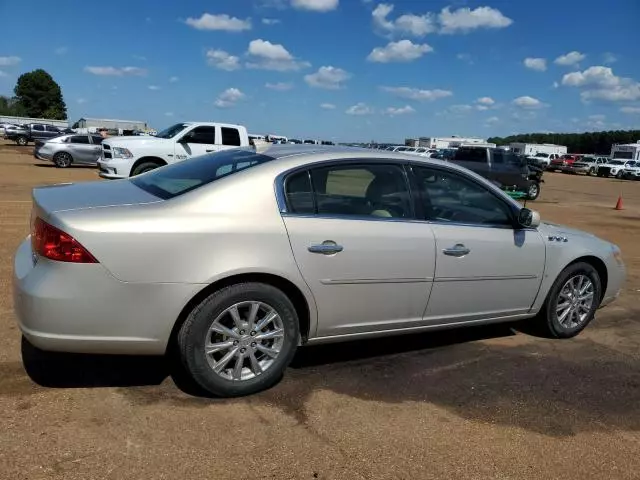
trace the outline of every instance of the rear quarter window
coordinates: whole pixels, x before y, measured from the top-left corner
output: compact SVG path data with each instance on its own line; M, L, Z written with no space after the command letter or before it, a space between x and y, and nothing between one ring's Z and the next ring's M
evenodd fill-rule
M223 127L221 128L222 142L223 145L234 146L241 146L241 142L239 130L235 128Z

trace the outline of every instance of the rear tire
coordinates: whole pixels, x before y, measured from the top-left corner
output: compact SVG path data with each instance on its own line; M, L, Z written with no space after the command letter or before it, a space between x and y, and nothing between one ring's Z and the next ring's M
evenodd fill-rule
M579 334L593 319L601 299L601 281L598 273L592 265L585 262L578 262L567 267L559 275L549 291L543 307L538 316L539 326L544 329L544 333L553 338L570 338Z
M223 288L209 296L193 309L182 326L177 337L178 350L181 361L188 373L198 385L208 392L221 397L232 397L248 395L269 388L279 381L294 355L300 338L299 324L295 308L287 296L280 290L270 285L259 283L242 283ZM270 318L268 322L261 327L261 323Z
M131 174L131 176L133 176L141 174L155 169L160 167L161 166L156 163L152 162L143 162L135 167L135 168Z
M527 192L527 199L532 201L537 199L539 197L540 193L540 184L537 182L532 182L529 187L529 188Z
M624 175L624 173L625 172L621 171L617 173L615 177L618 179L622 179Z

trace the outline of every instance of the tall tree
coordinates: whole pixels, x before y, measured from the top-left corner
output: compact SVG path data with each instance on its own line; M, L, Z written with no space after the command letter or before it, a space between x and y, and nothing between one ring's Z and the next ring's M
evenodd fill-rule
M41 69L38 69L31 72L25 73L19 77L14 90L18 104L25 112L30 117L54 119L57 120L66 120L67 116L66 105L63 99L61 90L59 86L47 72Z
M13 116L25 116L26 114L24 108L20 105L15 97L8 97L0 95L0 115Z

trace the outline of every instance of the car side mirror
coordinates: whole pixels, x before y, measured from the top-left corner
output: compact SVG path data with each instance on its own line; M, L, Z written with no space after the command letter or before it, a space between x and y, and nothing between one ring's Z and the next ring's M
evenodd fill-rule
M539 226L541 221L540 214L536 211L525 208L523 208L519 211L518 218L518 224L523 227L528 228L535 228Z

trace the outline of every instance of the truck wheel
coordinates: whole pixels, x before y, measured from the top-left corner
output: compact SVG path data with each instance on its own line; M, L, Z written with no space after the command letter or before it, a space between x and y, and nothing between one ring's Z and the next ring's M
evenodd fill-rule
M529 187L527 193L527 199L530 200L536 200L538 197L540 193L540 186L538 182L532 182Z
M615 177L618 179L622 179L624 175L624 172L623 171L619 171L616 175Z
M20 136L16 138L16 144L20 146L25 146L28 144L28 140L27 138L23 136Z
M596 171L595 167L591 167L589 170L588 175L591 176L596 175Z
M136 166L136 167L131 174L131 176L133 176L141 174L150 171L159 167L159 166L161 166L156 163L152 162L144 162Z

